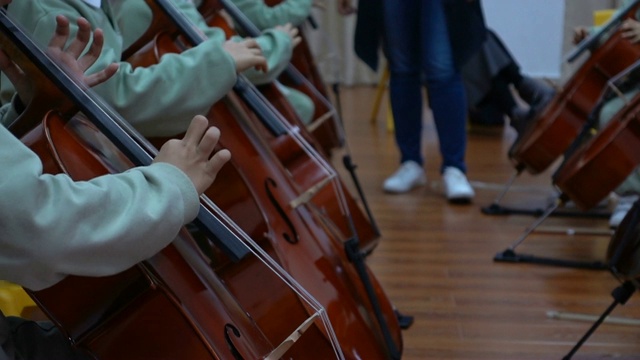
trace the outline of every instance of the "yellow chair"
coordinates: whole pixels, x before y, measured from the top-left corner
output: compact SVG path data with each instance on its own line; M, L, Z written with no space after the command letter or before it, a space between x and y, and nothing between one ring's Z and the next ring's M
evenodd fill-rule
M613 9L606 9L602 10L595 10L593 14L594 26L599 26L605 24L611 17L615 12L617 10Z
M33 301L21 286L5 281L0 280L0 308L6 316L20 316L25 308L36 306Z
M389 76L389 70L385 63L383 72L378 84L371 115L370 118L370 122L375 125L379 110L382 100L388 86ZM393 132L394 130L393 115L391 109L391 104L388 100L387 105L386 123L388 132Z

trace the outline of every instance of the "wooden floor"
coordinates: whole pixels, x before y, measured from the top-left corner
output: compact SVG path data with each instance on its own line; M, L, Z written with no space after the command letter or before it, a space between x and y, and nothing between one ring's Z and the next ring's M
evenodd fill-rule
M481 208L492 203L514 171L506 153L516 134L510 129L469 129L467 157L469 178L477 192L472 205L449 205L442 195L438 169L440 162L435 131L427 113L424 132L426 161L425 167L429 182L427 186L402 195L387 195L380 190L383 180L397 168L399 158L392 134L385 127L385 107L380 110L376 124L369 121L375 89L371 87L343 88L340 96L350 152L358 168L357 173L382 234L381 242L367 262L399 310L416 318L413 326L404 332L404 359L470 359L561 359L590 327L594 320L549 319L548 312L552 311L599 316L613 301L611 291L620 284L610 272L530 264L495 262L493 257L510 246L537 217L524 215L483 215ZM565 259L604 260L611 235L572 235L539 231L531 234L515 249L518 253ZM640 359L640 326L604 323L573 358L578 359ZM528 209L544 207L556 197L550 181L553 168L548 173L536 176L522 174L502 201L502 205ZM539 230L587 229L606 232L608 227L607 218L570 218L552 217L543 222ZM640 318L640 300L633 296L627 304L616 307L610 317L628 319ZM336 154L336 168L341 169L340 154Z

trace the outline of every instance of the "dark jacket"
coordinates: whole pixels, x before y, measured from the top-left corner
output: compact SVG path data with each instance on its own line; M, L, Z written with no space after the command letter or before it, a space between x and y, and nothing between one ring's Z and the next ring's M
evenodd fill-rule
M449 36L451 41L454 60L459 69L481 46L485 39L486 31L480 0L442 0L444 5L447 19ZM358 57L376 72L379 60L378 55L382 40L383 28L383 0L361 0L358 5L357 22L354 41L354 49Z

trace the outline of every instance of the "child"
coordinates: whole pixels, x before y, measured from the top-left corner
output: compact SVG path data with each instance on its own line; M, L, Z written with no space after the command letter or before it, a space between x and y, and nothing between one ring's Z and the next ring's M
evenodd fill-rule
M213 104L229 92L236 81L236 72L255 67L265 70L267 65L257 42L251 39L240 42L226 42L221 39L210 39L195 47L178 54L168 54L155 66L133 69L131 65L121 60L125 39L118 25L115 11L122 1L50 0L46 1L20 1L12 3L8 8L8 13L28 31L36 42L45 45L50 35L50 29L54 27L55 15L63 15L68 18L85 17L93 27L102 28L104 35L104 45L101 55L88 71L89 75L113 62L119 62L119 70L108 80L95 87L95 91L142 134L149 137L168 137L184 133L193 116L206 113ZM2 102L8 102L15 90L10 83L1 80ZM72 25L71 34L77 30Z
M83 182L75 182L67 176L42 174L42 165L37 156L5 128L0 126L0 190L3 200L0 206L0 241L3 250L0 256L0 279L8 280L33 290L40 290L53 285L68 275L103 276L118 273L155 254L171 242L182 226L195 218L199 208L198 196L212 183L221 167L229 160L230 154L226 149L211 155L220 135L216 128L208 128L208 121L201 116L194 118L184 138L166 143L150 166L138 167L121 174L107 175ZM12 317L7 318L0 311L0 359L79 359L85 357L75 351L54 326ZM96 60L102 49L102 31L95 30L93 43L85 55L79 56L87 44L91 34L89 22L79 18L77 36L67 48L62 48L69 35L69 21L58 15L56 30L49 44L49 55L90 86L96 85L113 75L118 66L109 65L89 76L82 75ZM0 69L16 82L18 90L27 88L28 79L4 52L0 52ZM31 94L25 91L17 93L23 101L29 101ZM0 0L0 5L5 5L12 0Z
M617 203L609 219L609 224L611 228L617 228L631 208L634 202L639 198L640 192L640 169L636 168L630 176L614 191L618 197ZM617 97L604 104L598 118L599 122L599 127L602 128L622 109L625 104L623 99ZM637 20L638 14L636 13L633 18L626 19L619 28L623 36L636 45L640 42L640 22ZM574 43L578 43L598 30L598 27L577 27L574 31ZM624 94L627 99L631 99L639 93L640 84L636 84L628 92ZM630 3L630 0L624 0L615 16Z

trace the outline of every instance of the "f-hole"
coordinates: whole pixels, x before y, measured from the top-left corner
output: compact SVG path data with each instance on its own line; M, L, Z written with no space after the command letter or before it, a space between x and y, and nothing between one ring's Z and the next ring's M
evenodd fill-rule
M240 354L238 350L234 344L231 337L230 332L233 333L234 336L238 338L241 336L239 330L234 326L230 324L226 324L224 328L225 330L225 338L229 347L230 350L233 355L235 360L244 360L244 359Z
M265 179L265 190L269 199L273 205L276 209L278 213L283 219L286 223L290 230L291 235L286 232L282 234L285 240L291 244L295 244L299 242L299 237L292 222L291 222L281 205L279 204L272 191L271 188L276 188L277 186L276 182L270 178Z

